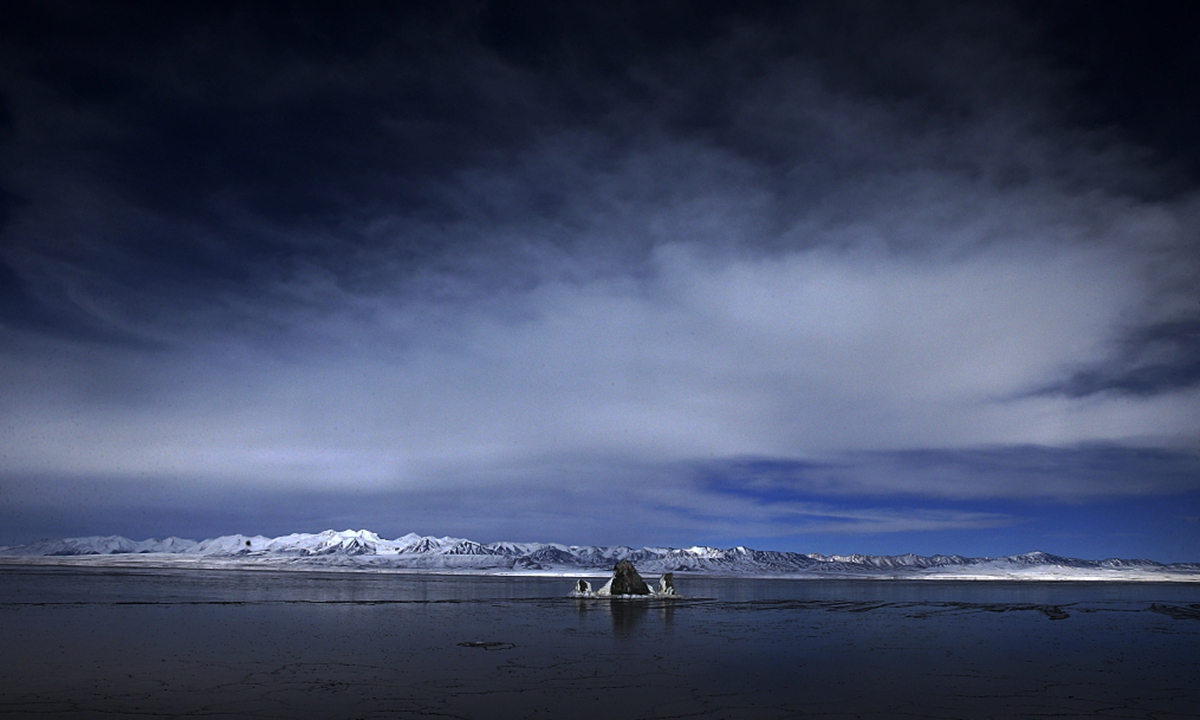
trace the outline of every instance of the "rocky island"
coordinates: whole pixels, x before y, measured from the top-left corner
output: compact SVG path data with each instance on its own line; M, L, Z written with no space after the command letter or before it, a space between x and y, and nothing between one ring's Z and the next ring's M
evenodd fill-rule
M593 591L589 582L584 579L578 580L575 587L570 594L571 597L586 598L608 597L625 598L676 596L672 572L663 573L656 588L651 588L640 575L630 560L622 559L615 564L612 578L598 590Z

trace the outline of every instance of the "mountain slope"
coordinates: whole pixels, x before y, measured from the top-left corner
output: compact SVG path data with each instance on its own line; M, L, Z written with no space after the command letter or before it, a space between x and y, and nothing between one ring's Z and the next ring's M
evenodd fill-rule
M231 535L199 541L176 539L134 541L118 536L45 540L27 545L0 549L2 556L32 558L144 556L147 561L197 560L274 565L489 572L609 572L616 561L628 558L646 573L682 572L753 576L898 577L1009 579L1200 579L1200 563L1167 565L1142 559L1083 560L1038 552L995 558L969 558L956 555L921 556L910 554L891 556L806 554L739 547L723 549L700 546L685 548L568 546L554 543L518 542L481 543L461 538L421 536L411 533L390 541L368 530L324 531L316 534L298 533L277 537Z

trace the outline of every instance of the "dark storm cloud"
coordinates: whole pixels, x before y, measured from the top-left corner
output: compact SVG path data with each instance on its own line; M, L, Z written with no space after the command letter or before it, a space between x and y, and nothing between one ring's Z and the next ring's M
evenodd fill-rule
M52 246L62 263L93 265L124 292L150 281L158 298L239 293L256 299L277 276L316 265L348 289L378 290L425 266L460 271L463 256L512 252L480 225L520 225L571 252L582 241L571 231L623 200L645 205L678 203L686 155L657 176L631 178L613 163L655 155L659 146L723 155L704 180L721 184L730 168L760 193L751 244L793 247L809 241L784 229L819 203L844 204L847 178L935 170L1020 184L1043 172L998 136L991 148L971 123L991 115L999 133L1006 122L1037 123L1019 63L972 48L972 42L990 43L988 24L1015 22L1001 13L958 14L962 36L927 53L954 20L936 20L892 6L865 6L849 13L822 6L790 13L774 10L783 26L715 12L681 25L679 9L571 12L539 7L386 11L347 15L218 5L211 9L108 12L67 5L54 14L30 9L8 29L16 62L20 133L12 153L18 182L49 213L73 219L59 234ZM642 258L646 244L670 239L624 228L604 238L605 251ZM566 168L543 167L538 152L566 153ZM368 230L396 217L404 222L383 240ZM594 186L586 174L611 175L618 187ZM1062 154L1061 139L1027 151ZM1086 173L1096 158L1087 155L1071 164ZM900 236L890 242L923 243L925 238ZM520 273L519 259L505 270Z
M951 498L1047 498L1075 500L1097 497L1195 491L1200 485L1200 458L1194 450L1101 445L1066 447L1021 446L959 449L910 449L897 451L854 453L821 462L772 459L745 459L713 463L701 471L702 482L719 490L772 501L781 501L817 495L834 496L894 495Z
M1200 81L1200 56L1191 48L1191 39L1200 27L1193 9L1187 2L1164 2L1138 7L1116 2L1075 2L1029 3L1030 20L1043 26L1047 49L1064 68L1076 74L1079 91L1072 104L1082 123L1103 127L1119 127L1125 135L1153 152L1171 171L1159 175L1158 188L1161 193L1191 193L1200 177L1200 136L1193 130L1200 121L1200 97L1186 90Z
M462 274L480 254L502 260L514 283L538 282L520 245L638 262L656 242L705 239L670 209L689 213L688 200L731 203L743 230L718 226L711 241L788 250L830 240L794 229L818 207L836 223L861 215L864 198L874 209L907 202L912 190L896 177L1013 188L1066 170L1098 187L1137 175L1065 133L1039 139L1038 126L1051 121L1041 103L1057 86L1014 53L1025 39L1014 16L989 5L942 16L891 5L696 13L675 8L566 11L547 6L461 6L343 14L220 6L133 13L64 6L55 14L29 8L9 29L15 56L22 132L12 152L18 183L59 221L54 240L26 236L22 272L37 278L34 259L49 241L60 264L95 267L113 287L94 288L94 294L129 293L129 305L145 308L150 295L171 310L237 293L258 303L278 283L317 268L344 289L374 293L427 269ZM883 239L900 247L943 244L918 224ZM657 206L664 216L656 233L645 214ZM45 295L68 292L42 281ZM663 163L648 172L638 162Z
M225 291L256 297L273 274L309 262L330 269L344 283L370 280L353 262L356 251L371 252L370 239L361 232L366 217L391 212L440 214L427 189L441 177L480 158L491 145L502 145L536 130L527 112L515 117L504 89L506 72L463 43L460 29L414 12L390 16L328 16L299 10L282 15L255 7L219 6L208 9L139 12L58 6L59 16L34 7L8 25L16 114L6 185L18 185L41 212L65 218L52 231L15 238L30 255L50 255L70 266L93 266L117 287L104 289L138 295L134 288L149 282L156 297L209 300ZM439 251L434 240L396 237L388 254L415 262Z
M1106 392L1111 392L1147 396L1200 385L1200 320L1187 319L1156 324L1136 329L1124 340L1119 351L1105 366L1077 371L1067 380L1044 391L1048 394L1061 394L1071 397L1081 397Z
M337 12L304 5L205 4L156 7L18 4L2 30L0 359L7 384L0 408L10 503L100 493L114 509L137 503L205 514L245 486L282 518L302 516L300 497L343 497L339 518L382 506L457 527L553 527L604 542L602 523L560 508L641 509L626 524L685 535L700 527L747 527L763 538L801 528L865 532L995 527L1018 521L1003 512L848 502L906 492L927 498L1088 497L1193 490L1175 456L1200 432L1195 361L1200 201L1180 155L1191 151L1147 114L1112 110L1122 82L1079 100L1093 60L1067 6L858 3L566 6L556 3L441 3ZM740 482L743 457L765 458L834 501L793 498L781 504L696 483L695 467L718 468Z

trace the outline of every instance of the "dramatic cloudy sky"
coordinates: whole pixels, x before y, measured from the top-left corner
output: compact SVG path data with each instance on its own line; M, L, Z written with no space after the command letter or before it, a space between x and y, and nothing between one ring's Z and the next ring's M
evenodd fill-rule
M80 534L211 536L367 527L392 537L407 532L576 543L748 545L806 551L1001 554L1039 549L1082 556L1200 560L1200 29L1185 4L987 3L513 3L478 1L336 11L306 5L38 2L7 4L0 28L0 544Z

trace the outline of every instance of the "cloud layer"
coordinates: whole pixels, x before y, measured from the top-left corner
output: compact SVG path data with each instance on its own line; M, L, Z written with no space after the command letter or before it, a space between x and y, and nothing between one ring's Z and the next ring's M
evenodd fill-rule
M1067 501L1200 492L1197 452L1200 435L1200 195L1161 158L1117 129L1088 127L1073 116L1078 87L1016 11L998 3L956 13L870 4L703 15L686 29L667 5L628 17L459 7L431 15L266 18L251 8L177 15L24 8L5 46L0 341L3 478L8 513L100 494L113 509L145 502L207 510L238 491L280 507L285 496L345 496L372 508L384 497L398 518L461 517L499 530L569 526L581 508L642 507L607 538L595 529L579 541L641 542L637 527L659 522L670 538L971 529L1019 524L1011 508L995 512L986 501ZM108 31L134 16L146 26L118 48Z

